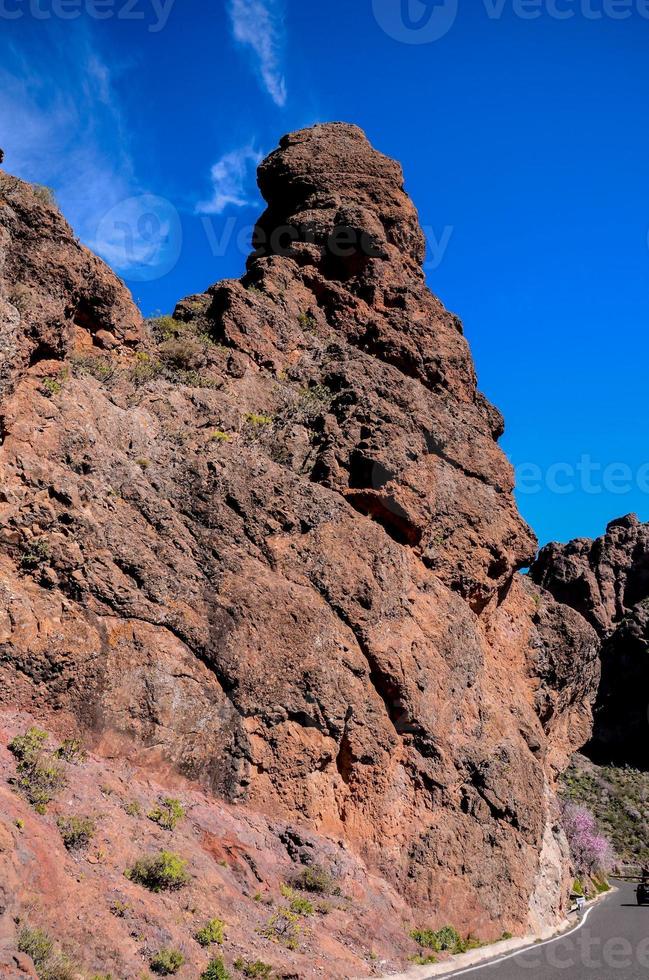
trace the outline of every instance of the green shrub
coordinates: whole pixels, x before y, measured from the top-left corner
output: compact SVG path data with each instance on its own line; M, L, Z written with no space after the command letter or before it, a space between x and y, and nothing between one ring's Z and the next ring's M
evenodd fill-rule
M161 360L169 367L187 371L195 370L205 363L205 354L204 349L198 339L192 336L182 335L163 342L158 348L158 354Z
M40 929L33 929L25 927L19 932L17 944L18 951L30 956L33 961L37 971L41 970L52 955L54 947L54 943L46 932Z
M261 935L292 950L297 950L301 931L300 917L286 906L281 906L271 917Z
M259 428L271 425L274 420L272 416L266 414L250 413L246 413L244 417L245 422L250 426L254 428Z
M231 980L231 975L227 970L221 957L216 957L211 960L206 969L200 976L200 980Z
M138 801L132 801L124 805L124 810L126 814L133 817L138 817L141 813L141 807Z
M196 932L194 937L199 944L204 947L214 944L222 945L224 941L225 924L221 919L216 918L211 920L203 927Z
M246 961L240 958L234 962L234 967L247 978L262 978L262 980L268 980L272 977L273 967L270 965L260 960L254 961Z
M110 906L109 910L112 915L119 918L125 918L127 913L130 909L130 906L120 900L115 900Z
M171 949L165 949L158 952L150 961L150 968L155 974L166 976L176 974L185 962L185 957L179 950Z
M21 559L21 567L26 570L32 570L39 567L50 558L50 545L46 538L40 538L26 542Z
M307 330L312 331L316 325L316 319L312 312L302 312L298 317L298 323L302 328Z
M575 879L572 886L572 894L580 897L584 897L584 891L582 883L579 879Z
M431 954L427 955L417 954L409 958L409 961L415 965L430 965L434 964L438 962L437 957Z
M164 315L155 318L151 318L148 322L153 334L154 338L157 342L163 342L174 338L183 332L184 324L180 321L175 319L170 315Z
M162 851L158 855L142 858L135 863L133 867L125 871L125 876L130 880L141 885L154 892L178 890L188 883L189 877L186 871L187 861L172 852Z
M428 929L421 930L417 929L412 931L410 935L421 947L439 952L451 952L455 954L465 952L468 947L468 941L463 940L457 931L451 926L446 926L436 931Z
M172 798L163 798L158 803L147 815L149 819L155 822L166 830L173 831L177 825L185 816L185 810L179 800Z
M32 760L26 760L19 763L14 781L19 791L39 812L43 812L46 806L66 785L65 775L60 765L52 759L46 756L39 756Z
M8 745L9 750L18 760L22 762L35 760L44 748L48 738L47 733L35 727L31 727L24 735L16 736Z
M334 878L330 873L320 866L316 865L303 868L298 875L293 878L292 882L292 886L297 889L311 893L323 895L340 895L341 891L340 887L336 885Z
M55 755L64 761L71 764L76 764L85 761L85 751L83 743L80 739L69 738L64 740L56 751Z
M144 352L137 352L134 363L130 373L130 377L132 382L137 385L143 385L159 377L164 372L164 366L159 360Z
M48 398L51 398L61 393L62 389L62 383L54 377L47 377L42 379L40 387L41 394Z
M94 836L96 828L95 821L88 817L82 817L73 816L69 817L59 817L57 820L57 825L62 837L66 849L71 850L79 850L88 847Z
M297 894L293 889L283 883L280 887L281 895L289 901L290 910L297 915L302 916L309 916L313 915L315 910L311 901L303 896Z
M221 430L215 430L211 436L211 441L224 442L228 442L232 441L232 436L229 434Z

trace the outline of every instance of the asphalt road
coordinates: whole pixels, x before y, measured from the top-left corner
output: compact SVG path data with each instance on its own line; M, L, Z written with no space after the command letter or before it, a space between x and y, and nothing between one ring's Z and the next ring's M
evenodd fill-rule
M637 907L634 885L619 882L619 889L588 911L580 928L559 939L536 945L518 954L448 975L454 977L482 980L556 980L649 980L649 906Z

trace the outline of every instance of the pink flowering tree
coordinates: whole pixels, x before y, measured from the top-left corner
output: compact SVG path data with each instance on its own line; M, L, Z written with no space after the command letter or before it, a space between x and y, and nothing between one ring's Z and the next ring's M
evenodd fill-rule
M593 814L585 807L567 803L563 810L563 825L570 847L571 855L577 872L584 875L605 874L610 868L613 856L610 843L606 837L598 831L597 825Z

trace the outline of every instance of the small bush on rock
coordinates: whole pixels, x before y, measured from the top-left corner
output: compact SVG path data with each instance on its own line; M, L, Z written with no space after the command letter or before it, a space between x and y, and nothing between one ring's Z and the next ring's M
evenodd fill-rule
M199 944L204 947L214 944L222 945L224 941L224 937L225 923L221 920L217 918L211 920L203 927L196 932L194 937Z
M213 958L208 965L206 969L200 976L200 980L231 980L231 976L226 968L222 958Z
M33 929L25 926L19 933L18 938L17 947L19 951L31 957L33 961L37 971L41 970L51 956L54 948L54 943L46 932L40 929Z
M436 952L450 952L456 954L461 953L466 951L468 947L467 943L452 926L446 926L436 931L428 929L420 930L421 929L414 930L409 934L421 947L434 950Z
M288 907L282 906L277 911L269 920L266 927L262 932L263 936L288 948L294 950L298 948L301 927L299 921L299 916Z
M169 798L164 798L147 814L148 818L167 830L173 831L177 825L185 817L185 810L181 803L177 799Z
M44 748L48 738L47 733L35 727L31 727L24 735L17 736L9 743L8 747L17 760L22 762L35 760L36 758Z
M66 849L70 851L75 850L80 850L88 847L94 836L96 828L95 821L88 817L80 817L72 816L70 817L59 817L57 820L57 825L61 834Z
M159 975L166 976L176 974L185 962L185 957L179 950L171 949L165 949L158 952L150 961L150 967L153 972Z
M85 750L81 740L72 738L68 738L63 741L55 753L57 757L70 764L77 764L85 761Z
M292 886L297 889L315 894L339 896L342 893L340 887L336 885L334 878L330 873L320 866L316 865L312 865L304 868L300 872L292 881Z
M189 879L186 869L187 861L181 858L173 852L161 851L158 855L142 858L135 863L133 867L126 871L125 875L128 879L145 887L154 892L178 890L187 884Z
M44 812L46 806L66 785L65 775L61 767L53 760L45 756L38 756L34 759L26 760L19 763L14 781L20 793L40 812Z
M272 976L273 968L271 965L259 960L255 961L245 961L240 958L234 962L235 969L242 973L245 978L262 978L262 980L269 980Z

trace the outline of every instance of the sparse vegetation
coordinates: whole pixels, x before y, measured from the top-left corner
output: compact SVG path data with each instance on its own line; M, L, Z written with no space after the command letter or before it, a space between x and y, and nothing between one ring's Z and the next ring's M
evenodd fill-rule
M48 738L47 733L32 727L24 735L15 737L9 745L9 749L17 759L17 773L12 781L22 795L41 813L45 812L46 805L63 789L66 784L64 771L56 759L43 750Z
M316 319L313 313L309 312L302 312L298 317L298 322L301 327L309 332L313 331L317 323Z
M37 184L32 184L32 191L40 203L49 206L57 206L56 196L54 190L49 186Z
M19 762L29 762L34 761L44 749L48 739L48 734L36 727L32 727L25 734L16 736L8 745L9 750Z
M57 825L66 849L70 851L77 850L81 850L87 848L93 839L96 829L95 821L89 817L83 817L71 816L57 818Z
M61 393L63 387L61 382L57 379L53 377L46 377L42 379L40 387L41 394L48 398L51 398Z
M25 926L18 934L17 949L32 958L39 980L75 980L78 976L78 969L64 954L55 952L55 944L46 932L40 929L34 929Z
M125 918L130 908L128 904L123 902L120 900L116 900L111 904L110 909L111 914L118 918Z
M225 923L221 920L216 918L211 920L204 926L195 933L194 938L201 946L206 947L213 945L222 945L225 937Z
M280 886L281 895L289 902L289 907L292 912L299 916L310 916L314 914L315 910L311 901L305 897L296 893L293 889L284 884Z
M417 954L409 958L409 961L415 965L430 965L434 964L438 962L437 957L432 954L422 955L424 954Z
M46 932L40 929L25 927L19 932L17 946L19 951L31 957L37 970L41 970L53 953L54 943Z
M273 421L273 417L266 414L250 413L246 413L243 420L250 426L254 428L261 428L267 426L272 425Z
M288 907L282 905L271 917L262 933L263 936L288 948L294 950L298 948L301 931L300 917Z
M138 801L132 801L124 805L124 810L126 814L132 817L137 817L141 815L141 807Z
M117 369L117 362L101 355L93 354L93 355L73 357L71 360L73 370L76 376L90 376L103 383L108 381L115 376Z
M341 894L341 889L336 883L334 877L325 869L318 865L311 865L302 869L293 879L291 883L293 888L315 894L338 896Z
M140 858L125 874L128 879L154 892L178 890L187 884L189 880L189 876L186 870L187 861L172 852L162 851L157 855Z
M41 537L42 538L32 539L24 545L23 552L21 559L21 567L25 570L33 570L44 564L50 558L50 546L47 538Z
M224 442L228 442L232 441L232 436L229 434L221 430L215 430L211 436L211 441Z
M272 977L273 969L271 965L260 960L252 961L246 961L240 958L234 962L234 967L247 978L261 978L261 980L268 980Z
M145 352L137 352L134 363L130 373L130 379L136 385L143 385L160 377L164 370L164 366L160 360Z
M55 753L57 757L70 764L77 764L85 761L85 750L81 739L68 738L63 741Z
M176 974L185 962L185 957L179 950L173 949L163 949L153 956L150 962L150 968L155 974L165 976Z
M173 831L181 820L185 817L186 812L179 800L172 798L162 798L158 803L147 815L149 819L153 821L166 830Z
M435 931L428 929L416 929L410 932L411 938L422 948L432 950L437 953L444 952L449 952L456 955L481 945L478 940L464 940L453 926L445 926Z
M226 968L222 958L216 957L211 960L206 969L200 976L200 980L231 980L231 976Z

